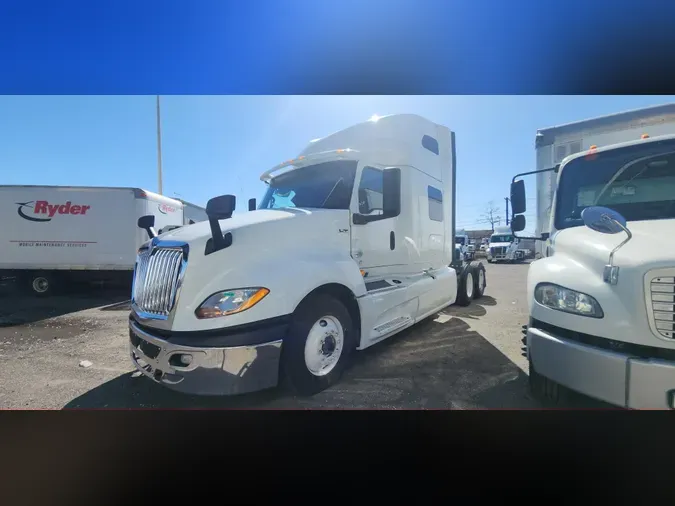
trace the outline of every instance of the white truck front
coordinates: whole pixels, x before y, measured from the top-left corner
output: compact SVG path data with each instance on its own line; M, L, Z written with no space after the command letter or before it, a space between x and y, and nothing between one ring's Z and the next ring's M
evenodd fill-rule
M463 231L458 231L455 235L455 254L459 256L463 261L470 261L473 257L469 248L469 238L467 234Z
M484 294L486 269L479 263L463 264L453 262L454 212L454 135L446 128L414 115L394 115L359 124L313 142L294 160L281 164L260 177L269 186L257 210L249 201L249 212L232 215L236 200L231 194L211 199L207 205L208 222L197 223L154 238L140 250L135 274L130 319L131 358L138 370L162 385L187 393L221 395L249 392L275 386L282 377L300 394L314 394L337 381L352 351L368 348L454 302L465 305ZM151 219L138 224L152 234Z
M530 265L527 284L530 319L525 339L530 367L530 384L534 393L548 401L559 401L564 394L572 390L614 405L632 408L674 408L675 402L675 235L675 136L670 135L593 148L566 158L557 170L557 187L551 215L550 233L538 238L551 240L548 255ZM514 233L524 230L526 203L524 181L516 176L511 188Z
M513 234L510 227L496 227L494 232L489 239L489 243L486 249L486 254L488 263L504 261L508 262L521 261L525 258L523 251L519 250L519 241Z

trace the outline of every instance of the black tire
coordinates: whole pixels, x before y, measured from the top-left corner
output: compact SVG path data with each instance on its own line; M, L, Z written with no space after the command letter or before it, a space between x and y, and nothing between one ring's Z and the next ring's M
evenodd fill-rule
M26 289L33 295L39 297L47 297L53 295L55 285L54 276L50 274L36 272L24 277Z
M471 266L473 270L474 286L473 300L480 299L484 294L484 292L487 285L486 280L486 271L484 265L480 261L471 262Z
M529 372L529 383L530 391L535 399L539 400L544 406L561 406L569 403L570 399L570 391L565 387L541 375L534 368L531 359L528 354Z
M297 394L305 396L313 395L335 384L340 378L356 345L355 338L356 334L351 316L345 306L338 300L330 295L320 294L306 300L296 309L289 329L288 336L283 345L281 369L282 379ZM338 361L330 372L322 376L317 376L309 370L305 358L305 348L310 331L323 317L331 317L339 322L343 331L343 345Z
M465 307L469 305L473 298L473 289L474 279L473 270L470 265L466 265L461 270L459 274L458 281L456 304L460 306ZM471 292L469 295L469 287Z
M488 257L487 262L491 264L492 262L493 264L493 260L489 258Z

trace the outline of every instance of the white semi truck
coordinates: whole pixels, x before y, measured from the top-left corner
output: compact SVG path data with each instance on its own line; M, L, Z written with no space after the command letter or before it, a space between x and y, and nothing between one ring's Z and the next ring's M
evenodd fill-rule
M623 408L675 409L675 179L675 104L596 119L562 127L569 139L576 130L576 139L582 146L592 138L595 144L564 158L559 165L545 169L556 177L549 223L545 232L535 239L548 241L543 258L531 264L528 273L527 289L530 317L525 333L531 389L546 402L560 402L571 390ZM512 230L517 233L525 229L526 196L523 176L531 173L518 174L511 184ZM560 137L549 132L539 132L537 136L538 149ZM553 155L557 144L550 144L549 151ZM584 132L595 132L586 138Z
M486 249L486 255L488 263L499 262L519 262L523 260L525 255L523 251L519 249L519 241L514 235L510 227L495 227L494 231L489 239L489 243Z
M48 296L57 288L78 281L130 282L138 249L148 238L145 232L136 228L138 218L145 215L154 215L157 226L164 229L185 225L184 204L176 200L137 188L58 186L0 186L0 214L3 224L0 230L0 277L13 278L35 295ZM191 204L192 220L207 220L205 210Z
M297 157L261 174L268 188L259 206L249 200L249 212L234 214L235 196L214 197L207 205L209 220L152 239L140 249L135 273L130 318L130 356L137 369L156 382L182 392L206 395L223 395L249 392L275 386L282 378L300 394L313 394L337 382L352 352L368 348L454 303L466 305L483 294L486 285L485 268L480 262L464 263L454 255L455 219L455 136L449 129L415 115L402 114L373 119L311 142ZM138 223L152 234L151 218Z

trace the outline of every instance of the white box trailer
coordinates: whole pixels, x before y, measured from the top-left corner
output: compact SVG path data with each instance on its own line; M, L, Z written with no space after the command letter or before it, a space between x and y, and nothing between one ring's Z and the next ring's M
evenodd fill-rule
M145 215L154 215L157 230L170 226L184 226L184 204L180 201L137 188L51 186L0 186L0 212L2 227L0 231L0 276L15 277L37 294L49 294L57 284L77 280L96 280L107 281L131 279L138 248L148 239L147 233L137 227L138 218ZM206 216L203 210L202 221Z
M186 225L203 221L205 221L208 219L206 213L205 208L196 205L185 201L181 199L177 199L183 204L183 224Z
M653 137L675 133L675 103L638 109L543 129L537 131L535 144L537 171L559 166L566 157L590 149L592 145L600 148L608 145L632 141L638 139L644 134ZM557 173L550 171L536 174L536 223L535 236L550 232L551 210L556 189ZM535 258L546 256L546 250L550 246L549 242L537 241L535 248Z

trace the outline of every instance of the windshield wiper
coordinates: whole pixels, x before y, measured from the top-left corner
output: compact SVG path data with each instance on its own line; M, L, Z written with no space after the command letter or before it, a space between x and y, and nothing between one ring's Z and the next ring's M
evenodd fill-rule
M329 199L337 187L343 180L342 176L335 184L327 196L322 203L320 207L323 208L323 207Z
M597 204L600 199L611 185L629 168L643 161L648 160L655 157L655 155L650 155L648 156L642 157L632 161L619 168L619 169L605 185L602 189L599 194L595 199L593 205L597 205ZM632 179L625 184L627 184L635 178L630 178ZM638 175L644 171L643 169Z

